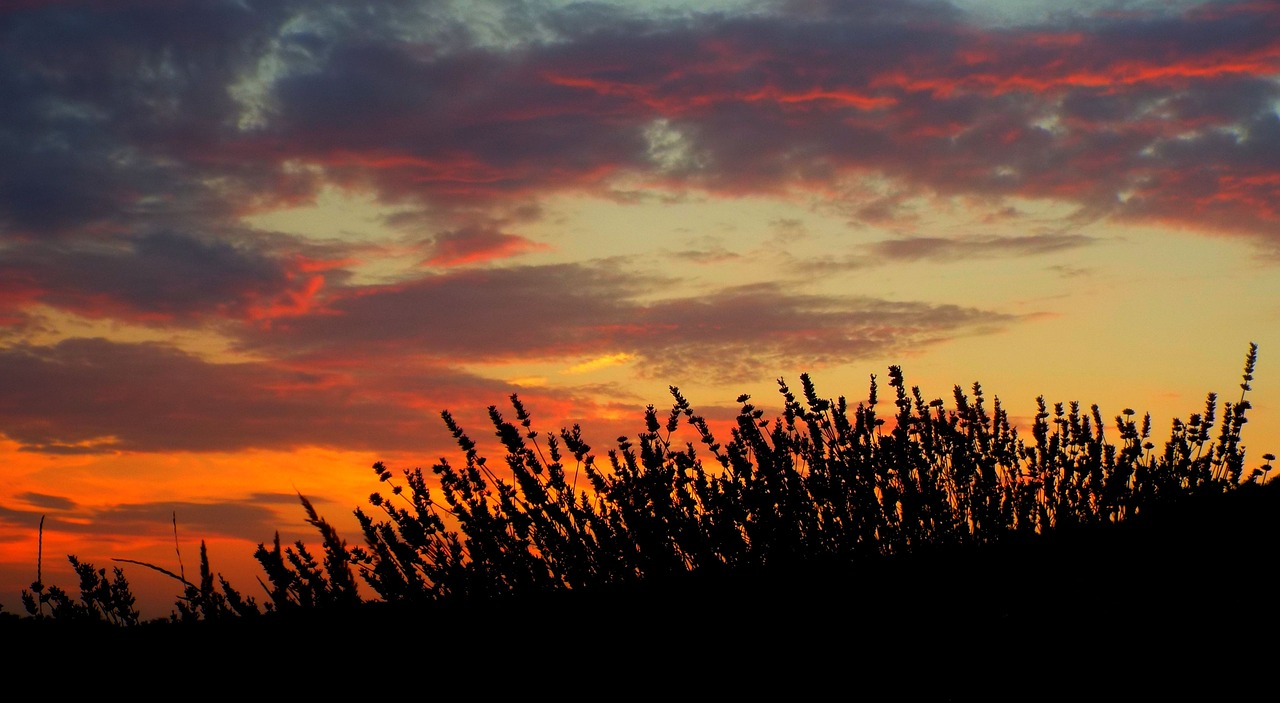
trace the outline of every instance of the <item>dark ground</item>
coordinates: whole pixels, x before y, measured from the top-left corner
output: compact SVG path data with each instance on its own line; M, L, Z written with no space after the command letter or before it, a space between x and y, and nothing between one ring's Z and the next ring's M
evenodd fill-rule
M1115 526L1089 528L1028 541L842 566L809 564L778 570L715 576L698 575L637 587L415 611L373 603L349 613L303 618L266 617L256 624L151 625L132 629L59 627L53 622L7 621L0 629L4 670L49 685L136 687L164 696L194 693L392 696L460 694L631 700L640 697L859 700L1276 700L1274 641L1280 624L1273 575L1280 551L1280 483L1270 487L1187 504Z

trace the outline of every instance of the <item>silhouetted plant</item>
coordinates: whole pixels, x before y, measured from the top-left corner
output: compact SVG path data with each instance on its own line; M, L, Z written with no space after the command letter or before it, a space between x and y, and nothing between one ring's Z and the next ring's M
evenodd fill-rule
M28 614L35 617L80 621L102 621L112 625L123 626L137 625L140 617L135 607L135 599L121 568L114 568L111 579L107 578L106 569L96 569L92 564L79 561L75 555L69 555L68 559L79 578L80 596L78 600L57 586L44 586L39 580L32 585L32 591L23 590L21 598ZM46 605L50 610L45 612Z
M413 509L399 507L376 492L369 501L389 518L382 523L357 510L367 546L353 550L353 562L381 597L391 600L433 599L449 595L490 596L518 592L579 588L704 569L777 565L806 560L909 553L921 547L990 543L1015 535L1120 521L1161 503L1203 493L1224 493L1242 485L1244 453L1240 440L1258 347L1249 345L1240 401L1224 406L1225 421L1212 442L1218 396L1209 394L1204 413L1175 422L1163 455L1152 452L1149 414L1139 424L1130 408L1114 418L1119 444L1109 443L1100 408L1057 403L1051 412L1041 396L1028 443L1024 442L997 398L988 412L984 389L975 382L969 395L956 385L950 411L941 399L926 401L917 387L908 388L900 367L888 369L894 407L891 426L877 415L877 382L872 375L868 401L852 409L843 397L833 401L819 398L809 375L801 375L803 403L782 380L783 415L769 421L745 394L728 442L722 445L680 392L672 386L673 405L664 423L652 405L645 410L645 429L634 439L620 436L605 471L597 465L577 426L546 439L545 450L520 399L510 396L520 428L489 407L490 420L503 447L510 480L497 476L448 411L442 416L466 458L462 471L443 460L433 467L444 502L435 501L419 468L404 472L406 486L393 484L392 495ZM673 438L680 426L690 427L716 464L708 470L691 441L679 447ZM578 491L567 481L562 443L591 487ZM381 482L391 482L393 473L380 462L373 467ZM1265 478L1269 463L1244 483Z
M302 541L297 541L294 546L282 550L278 531L275 536L272 550L259 543L255 556L264 569L270 584L267 588L270 600L265 605L270 610L288 610L353 605L361 601L351 569L351 553L334 528L317 513L308 499L298 495L308 517L307 522L319 530L324 540L324 561L318 563Z
M41 516L38 532L37 576L30 591L23 589L21 599L28 614L32 617L82 621L103 621L113 625L129 626L138 624L139 614L134 608L136 601L120 568L114 570L111 580L107 578L105 569L96 570L92 564L80 562L76 556L68 554L68 559L79 579L81 595L79 601L58 586L47 586L43 583L42 562L44 516Z
M1126 408L1112 422L1117 442L1110 442L1100 408L1038 400L1028 442L1020 436L998 398L989 403L981 384L953 388L950 410L941 398L928 400L894 365L887 371L893 412L881 419L878 379L872 374L866 402L820 398L808 374L802 374L799 396L781 379L782 413L770 419L743 394L726 442L721 442L676 386L669 412L646 407L640 434L620 437L600 466L577 425L544 437L517 395L510 396L515 423L490 406L488 418L505 454L505 471L496 472L448 410L441 417L462 452L462 467L443 459L430 468L438 489L420 467L402 471L403 483L380 461L372 469L389 491L368 497L380 514L355 511L365 544L350 548L304 496L298 495L309 522L322 536L323 558L316 558L304 543L260 545L254 554L266 573L267 611L313 610L359 604L357 576L383 601L417 603L582 589L692 572L902 555L931 548L976 545L1130 519L1161 505L1201 495L1220 495L1265 481L1275 456L1244 478L1245 452L1241 440L1258 348L1250 343L1238 402L1224 404L1217 435L1218 395L1209 393L1204 411L1174 422L1162 453L1151 443L1151 417ZM114 581L71 558L83 585L80 603L38 580L23 597L29 613L137 622L122 574L117 568ZM175 620L196 620L257 615L258 607L219 577L217 591L202 542L200 584L144 562L185 584Z
M137 564L161 573L183 584L183 593L175 603L176 611L170 618L176 621L188 622L203 620L214 620L257 615L261 614L252 598L244 598L220 573L217 578L218 586L214 584L214 575L210 567L206 544L202 539L200 546L200 581L197 585L186 579L177 537L177 520L174 512L173 521L175 551L179 566L178 574L151 563L136 560L119 558L114 561Z

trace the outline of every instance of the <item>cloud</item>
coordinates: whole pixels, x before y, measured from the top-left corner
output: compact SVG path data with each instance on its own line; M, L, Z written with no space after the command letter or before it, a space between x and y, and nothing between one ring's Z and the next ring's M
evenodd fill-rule
M65 511L75 509L77 504L73 501L64 497L56 496L33 492L24 492L13 496L17 499L25 502L35 507L40 508Z
M136 321L188 322L209 316L259 319L309 309L324 281L317 264L297 256L291 260L221 241L167 232L158 232L139 237L87 242L29 243L10 247L0 265L0 274L12 282L0 298L54 306L87 317L108 317Z
M923 236L911 236L877 241L847 249L843 256L836 253L817 259L790 259L787 266L806 275L821 275L902 263L924 261L947 264L978 260L1036 257L1097 245L1099 240L1091 236L1068 234L1042 234L1038 235L975 235L951 237ZM1057 270L1062 267L1050 266L1049 270Z
M403 366L364 384L356 371L303 370L270 363L212 363L159 344L126 344L97 339L70 339L51 346L23 346L0 350L0 384L7 390L0 400L0 423L4 434L29 451L56 453L93 453L131 451L231 451L249 448L287 449L308 446L384 449L423 448L443 440L437 429L439 410L478 391L501 392L497 384L442 367Z
M433 266L454 266L478 263L515 256L523 253L549 250L548 246L519 235L510 234L487 228L466 228L442 233L432 239L429 247L425 264Z
M625 194L637 179L673 195L698 188L729 196L823 192L841 199L840 182L872 173L908 191L1058 199L1102 215L1273 237L1277 225L1275 165L1265 158L1278 136L1280 10L1267 3L1218 3L1182 12L1052 17L1035 24L989 27L943 3L862 2L852 15L831 3L781 3L746 12L661 13L610 7L494 7L491 19L408 2L358 8L338 3L65 3L25 6L0 16L0 161L0 237L34 239L146 230L192 231L192 220L225 226L247 212L307 201L326 183L375 191L386 203L416 204L441 214L481 212L562 193ZM439 240L439 262L518 249L522 241L456 228Z
M872 247L873 257L902 261L926 260L943 261L956 261L962 259L1042 255L1090 245L1094 243L1094 238L1081 235L1033 235L1029 236L977 236L957 238L927 237L911 237L877 242Z
M0 508L0 525L10 525L25 532L44 520L43 528L48 531L116 541L130 536L150 537L172 530L175 520L183 533L199 535L201 539L232 538L261 543L277 530L280 522L275 506L298 506L297 494L253 494L241 500L209 501L191 501L183 500L109 504L99 507L80 506L64 497L28 493L14 497L33 506L38 510ZM325 502L322 497L308 496L314 504L321 505Z
M224 198L232 188L265 181L270 174L241 172L235 163L216 163L221 134L239 108L226 90L242 72L250 71L287 15L287 3L240 4L202 1L192 2L54 3L30 6L0 16L0 154L0 232L29 239L81 233L86 227L112 230L141 216L228 212L233 208Z
M70 339L53 345L0 348L0 385L7 389L0 401L0 434L19 444L20 450L50 454L107 454L137 452L232 452L251 449L288 451L308 447L362 450L398 455L443 454L456 448L439 416L444 409L474 425L487 426L486 407L504 403L516 390L548 419L587 417L602 404L592 394L606 391L613 402L643 406L628 390L614 387L523 388L431 361L415 351L364 350L336 338L331 346L305 360L307 365L264 362L214 363L161 344L113 342L101 339ZM55 508L57 497L29 494L26 501Z
M271 138L275 154L319 165L334 179L369 184L389 198L414 198L444 206L573 191L609 194L630 174L642 173L670 189L702 188L734 196L821 187L850 174L873 172L935 192L1054 198L1125 218L1152 218L1152 210L1122 202L1154 177L1177 173L1187 150L1218 173L1206 197L1250 184L1253 198L1224 201L1215 211L1170 208L1163 217L1266 235L1274 219L1255 204L1274 187L1257 178L1272 168L1247 157L1265 152L1276 117L1279 12L1257 4L1233 6L1234 13L1078 18L1069 25L982 30L955 12L927 15L917 5L885 4L857 18L830 11L664 20L634 16L624 30L564 24L558 41L526 46L521 52L475 50L423 55L395 42L354 44L331 36L318 69L283 76L275 83ZM1161 206L1174 204L1195 185L1165 178Z
M116 504L90 511L83 519L61 521L54 516L56 530L73 533L106 533L114 535L154 535L158 526L170 525L176 519L184 532L207 538L218 536L261 542L279 528L279 518L275 511L255 500L240 501L197 502L183 501Z
M653 291L665 285L659 277L624 270L617 262L454 270L402 285L371 287L330 303L332 314L297 318L246 338L249 350L281 356L297 349L320 355L357 347L367 354L408 354L443 360L463 358L475 363L551 360L623 353L635 356L635 368L648 375L714 375L733 382L780 364L841 363L939 341L957 335L980 333L1014 323L1017 318L1002 313L927 303L883 301L871 298L797 294L780 284L763 284L650 300Z
M625 327L620 334L645 360L636 366L645 376L678 379L710 377L719 382L738 382L777 374L779 368L812 370L821 367L843 364L877 356L900 354L961 336L993 333L1017 322L1018 316L948 304L890 301L868 297L840 297L796 294L775 283L729 288L702 297L672 299L644 307L636 316L642 322Z

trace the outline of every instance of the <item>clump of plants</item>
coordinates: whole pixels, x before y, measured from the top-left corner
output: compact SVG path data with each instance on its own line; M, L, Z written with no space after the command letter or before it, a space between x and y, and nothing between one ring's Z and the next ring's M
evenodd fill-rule
M379 462L373 469L391 491L369 497L379 516L357 511L366 544L349 550L350 562L383 599L408 601L459 596L481 597L607 585L684 572L905 554L917 549L989 543L1016 536L1128 519L1161 504L1198 495L1225 493L1263 480L1273 460L1245 477L1242 437L1258 349L1249 345L1240 400L1219 406L1216 394L1209 394L1204 412L1176 421L1161 453L1150 440L1151 419L1127 409L1113 420L1114 443L1097 405L1084 412L1078 403L1048 405L1041 397L1029 441L1020 436L997 398L989 405L981 385L953 389L951 407L908 386L899 366L889 368L890 409L881 417L880 386L872 375L868 400L852 408L845 399L821 399L808 375L802 375L799 395L781 380L782 413L770 419L744 395L730 437L722 443L675 386L670 411L646 410L644 430L634 438L620 437L602 465L576 427L545 436L533 428L530 415L517 396L511 396L514 423L491 406L489 416L506 453L503 476L477 450L477 445L446 411L443 416L465 457L461 467L442 460L430 469L440 487L433 492L419 467L396 474ZM691 428L697 442L674 440L680 428Z
M887 370L887 403L873 374L866 402L821 398L808 374L801 376L799 393L780 380L781 413L771 418L745 394L728 438L718 438L676 386L669 409L646 408L641 431L597 456L577 425L544 435L517 395L510 396L512 419L490 406L490 423L504 451L500 467L493 465L448 411L441 413L463 456L460 466L443 459L428 469L392 470L379 461L372 468L384 489L369 495L370 510L356 509L363 543L350 547L301 495L308 522L322 534L322 554L313 554L304 543L260 545L255 555L265 571L266 611L299 611L361 604L358 579L386 603L433 603L630 584L671 575L903 555L920 550L988 544L1085 526L1121 522L1175 502L1255 487L1266 481L1274 455L1246 475L1243 433L1258 347L1249 345L1239 400L1222 403L1210 392L1203 411L1175 421L1161 450L1151 440L1151 417L1128 409L1106 422L1099 407L1038 401L1029 437L1020 436L998 398L989 402L982 386L954 387L949 403L908 385L898 365ZM50 590L23 594L28 613L38 617L103 616L129 626L127 587L118 569L114 582L71 558L82 578L82 605ZM200 584L166 571L185 585L174 621L254 616L260 609L220 578L216 588L203 550Z
M114 569L111 579L107 577L105 569L95 569L92 564L82 562L74 555L69 555L68 559L79 579L80 595L79 600L58 586L45 586L42 577L42 556L37 557L37 576L29 591L22 591L22 601L27 612L37 618L47 617L64 621L104 623L121 626L137 625L140 615L133 606L136 602L121 568ZM41 545L43 540L43 517L39 529Z

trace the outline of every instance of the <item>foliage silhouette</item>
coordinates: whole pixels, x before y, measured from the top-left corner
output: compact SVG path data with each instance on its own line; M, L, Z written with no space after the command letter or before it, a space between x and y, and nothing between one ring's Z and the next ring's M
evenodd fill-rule
M1249 345L1239 400L1219 406L1217 394L1208 394L1204 411L1174 422L1162 452L1150 441L1151 418L1126 409L1112 421L1113 444L1098 406L1083 411L1078 403L1049 405L1040 397L1028 442L1020 436L998 398L989 403L982 386L954 387L950 406L908 385L899 366L889 367L890 411L881 418L878 378L871 376L868 400L852 408L845 398L822 399L806 373L798 394L780 379L781 415L770 419L744 395L727 441L721 442L676 386L669 411L646 408L642 433L618 439L602 466L577 425L544 436L517 395L510 396L514 422L491 406L488 418L505 454L505 470L496 471L448 410L441 415L462 453L461 467L443 459L429 469L392 470L379 461L372 468L386 490L369 495L370 510L355 510L364 544L350 547L304 496L298 495L309 522L322 536L321 558L303 543L260 545L255 554L265 573L265 611L279 615L343 611L371 603L413 605L482 603L567 593L630 593L643 584L685 584L692 574L722 585L739 575L825 573L847 579L851 565L888 565L927 555L972 554L972 548L1048 544L1045 538L1083 534L1263 487L1275 456L1246 476L1242 439L1258 347ZM22 597L29 615L38 620L95 620L126 627L139 624L122 570L113 579L72 557L72 565L81 578L81 602L38 580ZM235 621L261 616L259 606L211 571L202 542L200 583L154 565L124 559L164 573L184 584L171 622ZM363 600L357 578L377 596ZM887 572L861 571L862 580Z
M351 561L382 600L417 601L451 597L489 598L505 594L599 587L695 571L779 567L813 561L843 561L981 544L1125 520L1175 501L1232 491L1265 477L1269 463L1243 478L1244 450L1241 441L1258 347L1249 345L1240 400L1226 403L1216 441L1212 437L1219 401L1210 393L1204 412L1175 422L1162 454L1153 452L1149 414L1139 424L1129 408L1113 420L1119 443L1110 444L1100 408L1039 402L1030 443L1023 442L997 398L988 412L985 391L975 382L969 394L955 386L952 410L907 384L899 366L889 367L888 384L893 394L892 422L880 418L877 379L872 376L868 401L851 409L845 399L820 399L809 376L802 375L800 397L780 380L783 415L769 421L745 394L728 443L721 444L677 387L670 388L674 403L663 419L652 405L636 440L621 436L602 470L576 426L543 439L517 395L510 398L517 422L508 422L494 406L488 409L511 479L499 477L449 412L442 415L465 457L462 468L443 460L432 467L442 499L437 500L422 469L403 470L403 484L381 462L373 466L379 480L391 486L391 497L373 493L369 502L384 513L379 520L358 509L366 546L351 549ZM692 429L703 449L673 440L681 426ZM591 485L575 493L565 463Z

